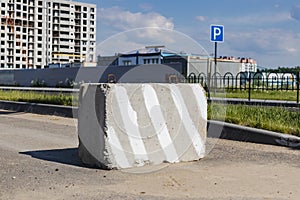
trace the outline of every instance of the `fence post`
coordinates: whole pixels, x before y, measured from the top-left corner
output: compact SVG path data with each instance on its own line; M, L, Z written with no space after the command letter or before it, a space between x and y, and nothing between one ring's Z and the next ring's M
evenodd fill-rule
M251 101L251 73L249 76L249 80L248 93L248 101Z
M296 78L297 82L296 80L297 88L297 104L299 104L299 86L300 76L299 78L300 74L300 72L299 70Z
M211 82L211 76L210 78L211 74L212 73L208 73L208 75L207 79L208 77L207 82L208 96L208 101L212 100L211 99L210 88L211 90L211 85L210 80Z

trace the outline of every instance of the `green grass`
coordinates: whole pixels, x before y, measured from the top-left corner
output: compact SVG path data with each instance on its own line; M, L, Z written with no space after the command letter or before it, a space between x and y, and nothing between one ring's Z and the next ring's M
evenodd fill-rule
M251 91L251 99L273 100L279 100L292 101L296 101L297 97L297 92L295 91L275 91L269 90L267 91ZM216 93L216 95L215 96L213 92L211 92L211 97L218 97L235 98L239 98L248 99L248 91L242 90L243 91L236 90L238 91L232 91L228 90L227 92L220 93Z
M73 94L61 94L63 93L52 95L54 94L45 93L22 91L6 91L0 90L0 100L14 101L21 102L41 103L46 104L62 105L67 106L72 106L73 104L73 98L75 98L74 101L76 107L77 104L77 97L75 96L73 97Z
M208 108L208 119L221 120L230 123L262 129L278 132L300 136L300 113L296 111L291 111L281 107L266 107L258 106L236 105L229 105L225 106L220 104L211 104Z
M295 111L289 111L284 108L272 107L264 107L240 105L229 105L225 106L222 104L209 104L208 109L208 119L218 120L227 121L225 122L246 126L273 131L300 136L300 113ZM68 94L56 94L56 95L44 93L33 92L15 91L0 91L0 100L26 102L39 103L59 105L72 106L78 106L78 95ZM286 96L289 94L282 92L277 92L274 97Z

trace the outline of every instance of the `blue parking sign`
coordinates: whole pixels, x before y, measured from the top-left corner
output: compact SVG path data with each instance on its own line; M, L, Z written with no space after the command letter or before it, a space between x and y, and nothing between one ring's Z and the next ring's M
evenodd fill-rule
M223 42L224 40L224 26L222 25L211 25L211 42Z

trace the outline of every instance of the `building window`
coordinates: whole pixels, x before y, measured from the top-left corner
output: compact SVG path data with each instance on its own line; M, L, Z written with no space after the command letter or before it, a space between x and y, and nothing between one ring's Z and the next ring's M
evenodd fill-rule
M92 12L95 12L95 10L96 9L92 8L91 7L90 12L94 13Z
M123 63L124 66L128 66L132 64L131 60L124 60Z
M153 59L152 60L152 64L158 64L159 63L159 59L157 58Z

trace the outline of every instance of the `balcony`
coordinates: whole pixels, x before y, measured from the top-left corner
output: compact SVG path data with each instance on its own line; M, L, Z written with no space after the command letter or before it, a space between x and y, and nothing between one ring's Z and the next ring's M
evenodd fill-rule
M65 18L70 18L70 14L62 14L61 12L60 17Z
M75 50L71 50L68 48L60 48L59 52L62 53L73 53L74 51Z
M65 41L61 41L60 40L59 45L65 45L70 46L70 42Z
M70 32L72 30L69 28L64 28L60 27L59 31L64 32Z
M70 23L70 21L68 20L60 20L60 24L63 25L69 25Z

